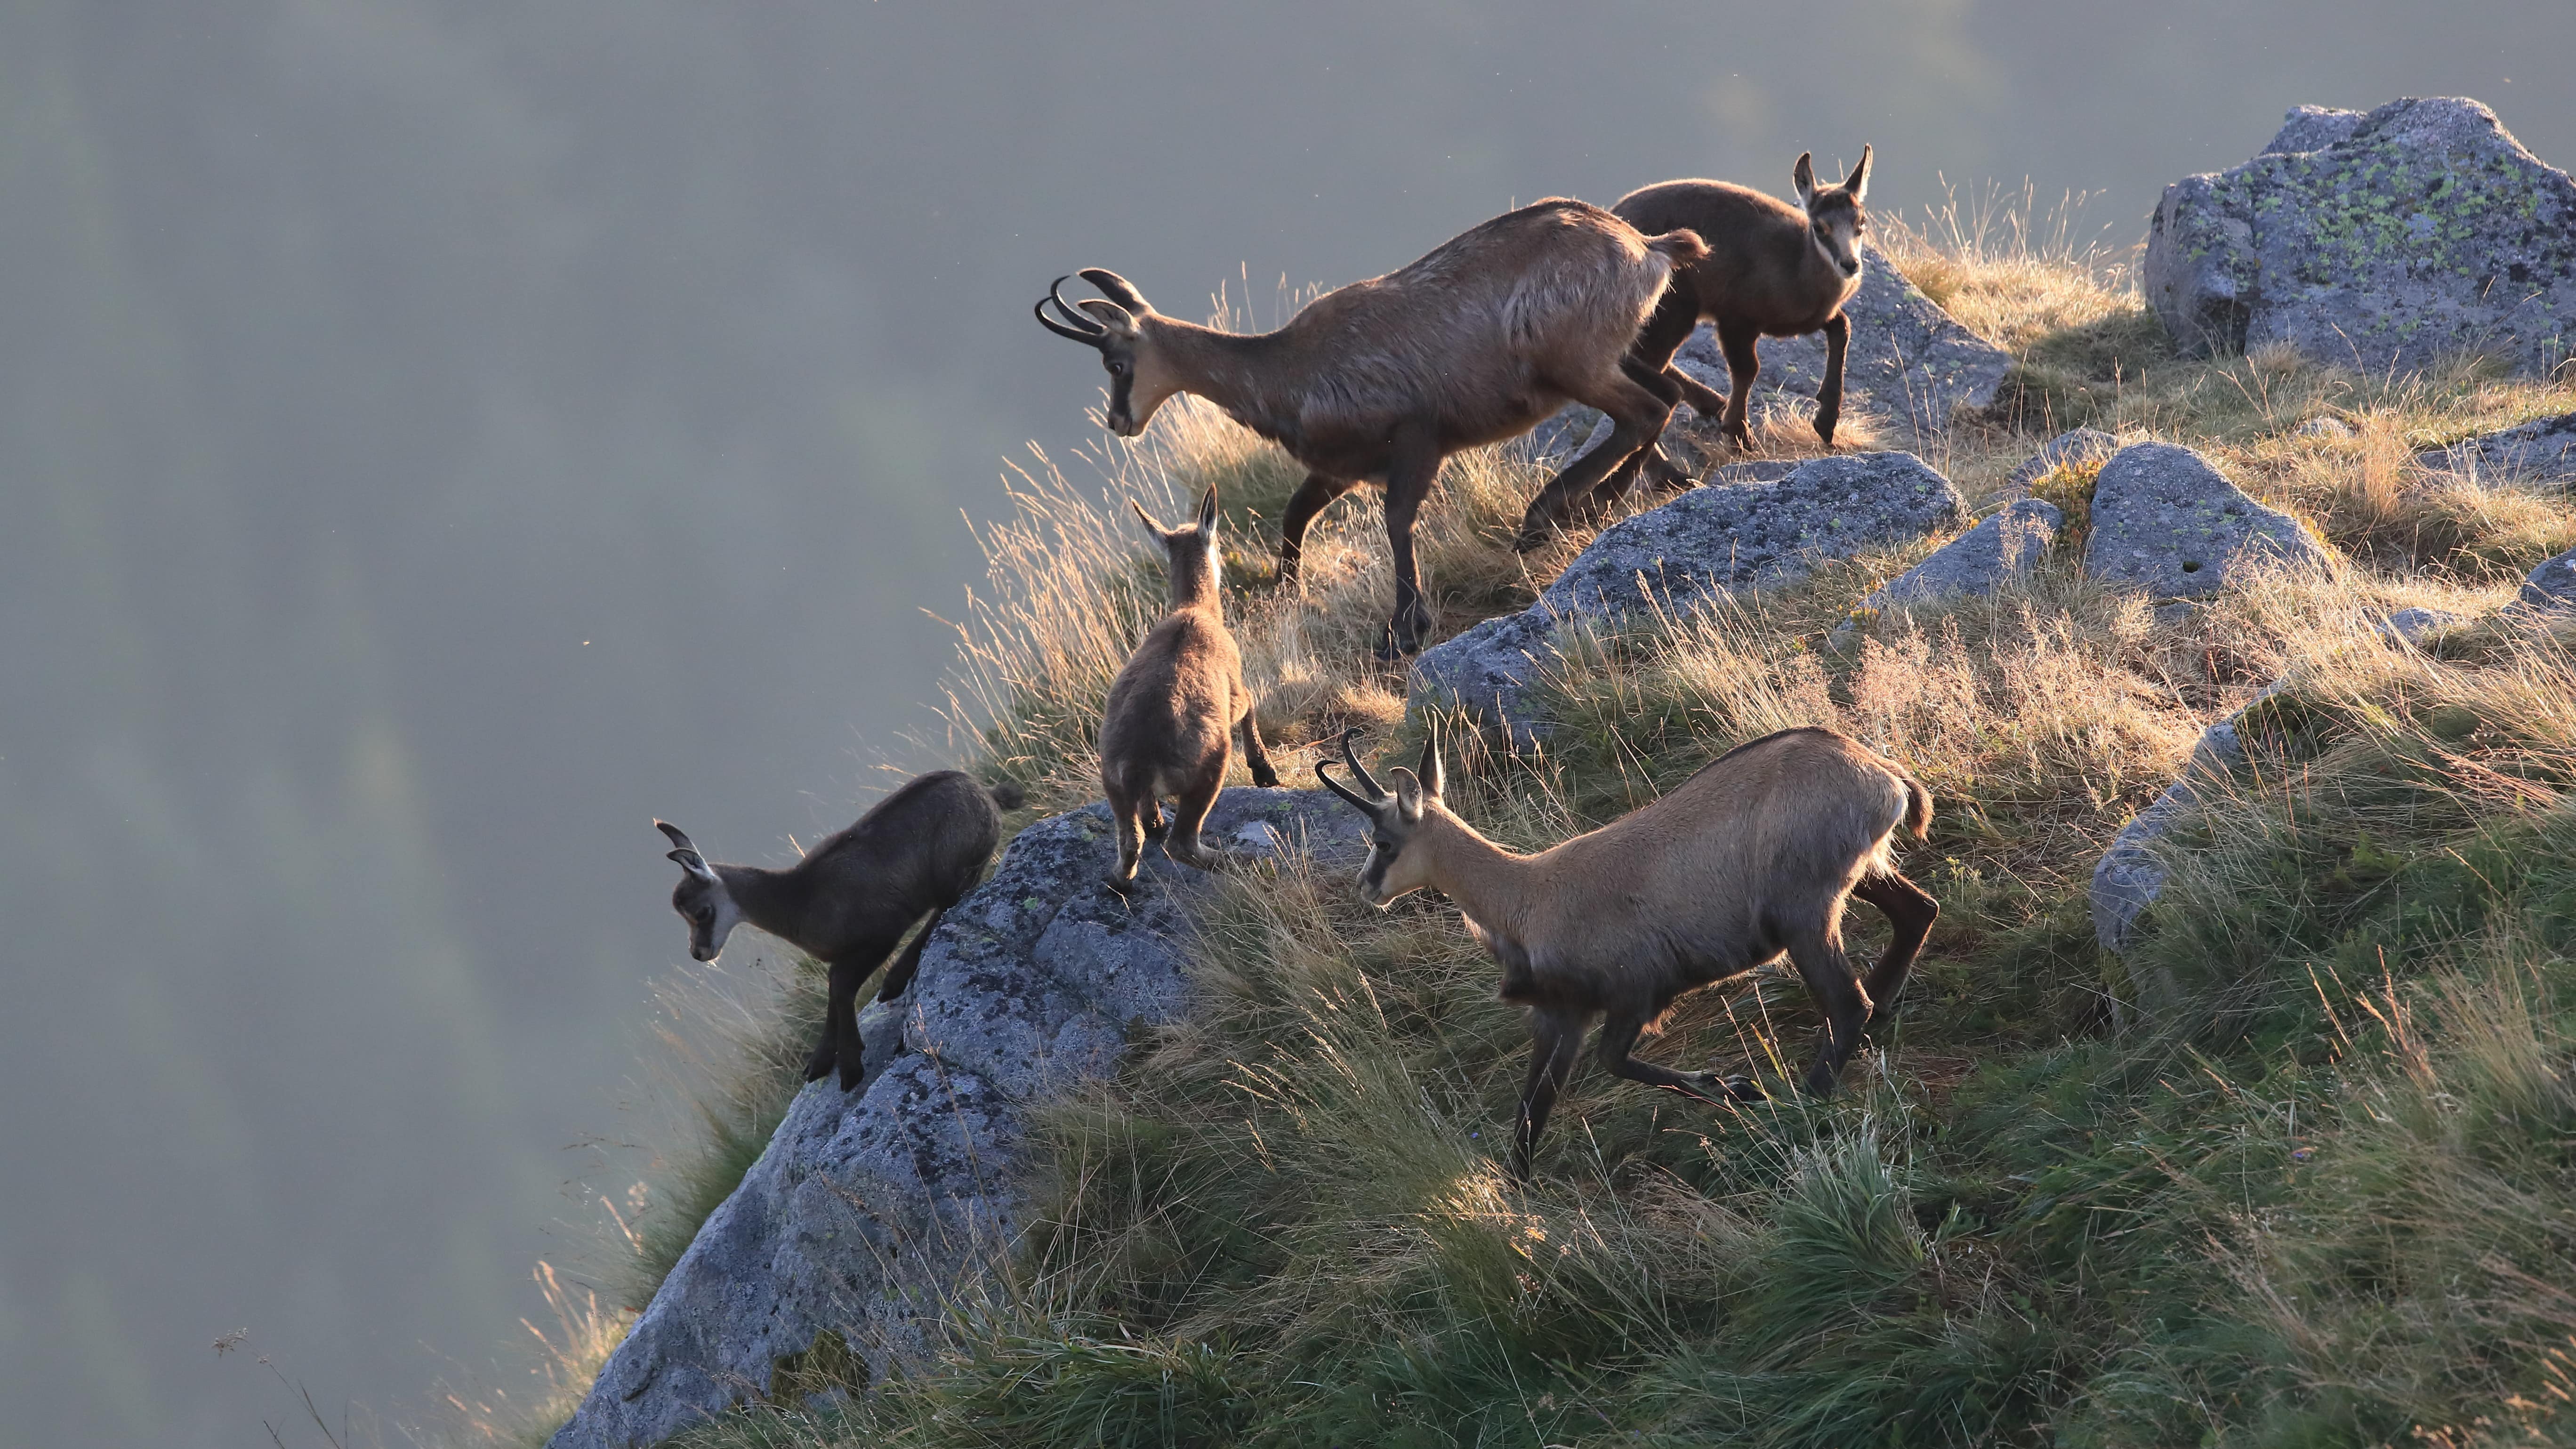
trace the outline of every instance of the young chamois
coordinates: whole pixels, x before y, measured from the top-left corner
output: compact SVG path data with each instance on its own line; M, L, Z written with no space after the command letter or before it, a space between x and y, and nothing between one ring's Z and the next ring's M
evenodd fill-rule
M1216 868L1220 858L1200 843L1199 831L1221 790L1230 760L1233 731L1240 727L1246 759L1255 783L1267 788L1279 782L1259 736L1253 697L1244 684L1239 650L1223 619L1216 491L1208 489L1190 526L1169 530L1131 499L1133 509L1163 547L1170 588L1168 613L1143 639L1110 685L1099 735L1103 791L1117 823L1119 858L1106 880L1122 894L1135 877L1146 836L1164 832L1161 796L1173 796L1176 806L1165 850L1172 858L1202 869Z
M1371 849L1358 881L1362 896L1381 908L1414 889L1437 888L1459 907L1470 931L1502 966L1501 998L1528 1006L1534 1049L1520 1104L1512 1167L1524 1179L1553 1102L1577 1059L1588 1023L1600 1017L1599 1063L1613 1075L1709 1100L1763 1096L1748 1078L1675 1071L1632 1058L1635 1042L1684 993L1790 956L1826 1020L1821 1045L1803 1085L1812 1094L1829 1093L1867 1023L1891 1010L1939 908L1891 865L1890 841L1900 824L1921 839L1932 809L1926 789L1893 763L1831 730L1802 727L1740 745L1658 800L1609 825L1530 856L1512 854L1484 838L1446 808L1436 728L1421 755L1419 775L1396 768L1392 793L1372 779L1343 735L1344 759L1358 791L1317 770L1324 783L1372 819ZM1887 952L1864 983L1856 983L1839 934L1846 898L1855 894L1888 915L1894 934Z
M904 930L928 913L929 920L887 976L879 997L892 1000L909 986L927 940L945 912L976 884L1000 837L999 810L1017 806L1021 793L1013 786L987 787L960 771L937 771L918 777L878 802L851 826L820 843L797 864L782 870L708 862L680 828L655 820L674 847L667 855L685 872L671 902L689 926L691 957L702 962L716 960L734 926L747 921L828 965L827 1013L821 1039L806 1063L804 1079L812 1082L838 1068L843 1089L856 1088L864 1072L855 1009L858 988L902 939Z
M1643 232L1691 228L1708 249L1698 261L1680 269L1631 349L1630 360L1661 373L1702 416L1719 420L1722 430L1740 449L1753 447L1747 416L1749 394L1759 373L1758 338L1825 332L1828 354L1813 427L1830 449L1842 402L1849 322L1840 310L1860 286L1869 149L1865 144L1860 160L1838 186L1818 189L1811 156L1802 152L1792 171L1799 208L1747 187L1711 180L1674 180L1642 188L1620 199L1610 210ZM1712 321L1730 372L1731 392L1725 400L1671 363L1675 353L1702 318ZM1687 484L1658 451L1638 456L1602 484L1605 495L1624 491L1641 463L1655 466L1663 482Z
M1037 306L1037 318L1052 331L1100 350L1111 381L1106 423L1119 436L1135 437L1174 393L1197 394L1280 446L1311 471L1282 515L1279 581L1295 582L1307 527L1325 507L1363 481L1381 482L1396 584L1395 609L1379 651L1386 658L1415 651L1431 627L1411 544L1413 523L1446 455L1527 432L1571 399L1599 409L1615 422L1609 439L1565 468L1530 504L1522 541L1531 546L1620 463L1655 440L1682 393L1659 372L1627 355L1674 269L1692 264L1704 250L1687 231L1647 237L1597 206L1551 198L1471 228L1402 270L1326 293L1270 334L1233 334L1163 316L1117 273L1092 267L1079 274L1107 296L1068 305L1055 287Z

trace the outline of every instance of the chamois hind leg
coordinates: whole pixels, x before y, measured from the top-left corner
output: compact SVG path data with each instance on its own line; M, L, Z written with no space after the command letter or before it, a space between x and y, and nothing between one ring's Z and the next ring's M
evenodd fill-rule
M1259 733L1256 707L1247 707L1240 726L1246 762L1255 785L1264 788L1276 788L1280 782Z
M1119 855L1117 863L1105 876L1106 883L1112 891L1123 894L1131 887L1141 858L1145 835L1139 809L1150 808L1159 816L1159 805L1149 793L1141 802L1123 789L1112 788L1104 790L1116 827Z
M1283 587L1296 582L1300 572L1303 540L1314 518L1333 502L1356 486L1357 480L1335 478L1319 472L1311 472L1288 501L1282 516L1278 574L1278 582Z
M1824 377L1818 394L1818 406L1813 425L1822 443L1830 450L1841 407L1850 325L1848 317L1838 312L1822 326L1828 348Z
M1657 441L1673 405L1622 369L1611 380L1591 382L1566 390L1569 395L1610 415L1614 430L1606 440L1572 462L1543 488L1528 508L1514 547L1525 552L1541 546L1568 512L1573 500L1585 495L1628 458Z
M1718 328L1720 345L1729 365L1730 391L1721 420L1721 431L1741 449L1750 452L1754 448L1748 424L1749 396L1759 373L1758 345L1759 331L1753 324L1720 321Z
M1168 821L1159 798L1149 795L1141 803L1139 811L1143 836L1151 841L1163 838L1168 828Z
M1887 949L1862 986L1872 1005L1870 1020L1873 1024L1892 1018L1914 962L1940 910L1936 900L1902 875L1891 870L1870 873L1855 888L1853 894L1883 912L1891 923L1892 937Z
M1535 1144L1543 1131L1554 1102L1580 1055L1585 1023L1583 1016L1533 1009L1530 1022L1534 1050L1519 1105L1512 1164L1514 1179L1525 1182L1530 1178Z
M1678 399L1712 424L1723 417L1724 399L1674 364L1673 358L1698 324L1701 313L1699 297L1687 273L1678 273L1629 350L1628 361L1644 365L1663 379ZM1644 467L1657 487L1671 491L1686 489L1696 483L1657 446L1650 449Z
M891 1002L905 993L918 970L927 941L940 924L948 907L943 906L934 910L883 979L876 998L879 1002Z
M1226 863L1221 852L1209 849L1200 839L1201 828L1221 791L1230 751L1222 740L1205 769L1176 795L1172 828L1164 846L1168 857L1202 870L1214 870Z
M1631 454L1590 491L1583 504L1583 513L1595 517L1608 513L1632 490L1642 469L1653 468L1659 485L1687 487L1692 480L1670 461L1657 444L1651 443ZM1662 399L1669 407L1679 403L1680 391L1660 371L1632 355L1622 359L1622 369L1630 379ZM1677 486L1672 481L1676 476L1681 480Z
M1854 975L1839 935L1840 906L1837 901L1832 917L1788 934L1788 951L1824 1020L1818 1055L1804 1078L1803 1087L1811 1096L1831 1095L1841 1071L1857 1045L1870 1014L1870 1002Z
M1758 1086L1740 1077L1721 1079L1705 1071L1682 1072L1637 1059L1630 1055L1643 1029L1644 1017L1631 1011L1609 1013L1602 1028L1596 1055L1604 1070L1615 1076L1714 1102L1729 1100L1761 1100L1764 1095Z

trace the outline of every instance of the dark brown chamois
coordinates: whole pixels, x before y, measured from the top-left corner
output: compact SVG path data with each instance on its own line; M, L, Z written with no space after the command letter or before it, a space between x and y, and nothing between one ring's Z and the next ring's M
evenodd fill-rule
M685 871L671 902L690 927L690 955L702 962L716 960L734 926L747 922L828 964L827 1011L822 1036L804 1068L808 1082L838 1069L843 1089L856 1088L864 1072L855 1003L860 986L926 912L929 918L881 987L880 999L895 999L909 986L928 939L943 914L976 884L1000 837L999 811L1020 803L1016 786L986 787L964 772L936 771L911 780L787 869L709 863L680 828L655 821L674 847L667 855Z
M1436 728L1422 753L1419 774L1395 769L1393 792L1376 784L1343 736L1344 758L1358 791L1317 770L1326 784L1372 819L1372 843L1358 883L1363 897L1382 908L1411 890L1437 888L1461 910L1470 931L1502 966L1501 998L1529 1007L1534 1050L1518 1112L1513 1171L1525 1179L1535 1145L1593 1018L1600 1018L1599 1063L1613 1075L1709 1100L1760 1098L1762 1090L1748 1079L1674 1070L1633 1059L1631 1049L1680 995L1789 956L1824 1017L1823 1041L1803 1085L1812 1094L1830 1093L1867 1023L1891 1010L1939 908L1891 865L1890 844L1899 825L1921 839L1932 811L1926 789L1897 765L1831 730L1802 727L1740 745L1659 799L1611 824L1530 856L1516 855L1488 841L1446 808ZM1890 947L1864 983L1856 982L1839 933L1846 899L1854 894L1885 912L1894 929Z
M1325 507L1363 481L1382 483L1397 599L1380 655L1410 654L1433 627L1411 546L1414 520L1448 454L1521 435L1573 399L1603 411L1615 424L1609 439L1568 466L1532 501L1522 526L1525 542L1541 538L1619 464L1655 440L1681 394L1661 373L1626 356L1673 270L1699 258L1703 248L1687 231L1648 237L1595 205L1551 198L1482 223L1399 271L1327 292L1270 334L1233 334L1163 316L1117 273L1092 267L1080 275L1107 295L1069 306L1053 288L1036 315L1050 330L1100 350L1111 381L1106 423L1119 436L1136 437L1167 398L1184 391L1207 399L1310 469L1281 518L1280 581L1295 581L1306 528Z
M1161 797L1172 796L1176 805L1165 848L1172 858L1206 870L1221 862L1199 839L1201 827L1224 785L1235 730L1242 732L1246 760L1255 783L1268 788L1279 783L1259 736L1254 697L1244 684L1239 648L1223 620L1216 492L1210 487L1191 526L1169 530L1131 499L1131 505L1162 546L1169 580L1169 611L1138 645L1109 688L1100 733L1101 779L1118 830L1119 856L1107 882L1123 893L1135 877L1145 837L1163 832Z
M1872 150L1865 144L1860 159L1840 185L1818 189L1811 156L1802 153L1792 169L1799 207L1746 187L1713 180L1674 180L1642 188L1614 203L1613 212L1643 231L1691 228L1708 248L1701 259L1681 269L1632 346L1630 360L1660 372L1701 415L1715 420L1740 449L1753 447L1747 417L1749 394L1759 373L1758 338L1824 332L1828 355L1813 425L1821 441L1831 447L1842 401L1850 324L1840 309L1859 288L1863 260L1858 246L1868 223L1863 205ZM1673 356L1701 319L1712 321L1730 372L1730 394L1724 400L1672 364ZM1625 491L1639 465L1653 465L1666 483L1687 484L1657 452L1634 458L1602 486L1604 496Z

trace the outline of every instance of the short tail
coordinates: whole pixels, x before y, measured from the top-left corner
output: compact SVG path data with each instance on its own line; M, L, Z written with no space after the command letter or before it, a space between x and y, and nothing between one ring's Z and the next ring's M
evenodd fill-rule
M1928 826L1932 812L1932 800L1925 786L1908 774L1901 777L1908 799L1904 826L1915 839L1922 840L1928 837Z
M1005 780L986 784L986 790L999 810L1008 811L1020 808L1026 801L1025 791L1017 783Z
M1669 258L1675 270L1693 265L1707 256L1710 251L1697 233L1688 229L1676 229L1648 239L1645 244L1649 250L1662 253Z

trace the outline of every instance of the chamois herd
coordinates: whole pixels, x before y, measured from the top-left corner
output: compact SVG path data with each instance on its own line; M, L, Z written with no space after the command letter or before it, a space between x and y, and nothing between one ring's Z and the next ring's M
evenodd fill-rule
M1363 482L1380 485L1397 594L1378 652L1391 660L1419 649L1433 625L1413 557L1411 526L1449 454L1521 435L1574 400L1608 416L1608 437L1566 465L1528 506L1518 543L1531 549L1572 517L1597 515L1638 484L1690 486L1657 443L1674 407L1686 401L1744 449L1758 338L1824 332L1829 356L1813 426L1830 448L1839 417L1849 324L1841 309L1859 286L1870 148L1840 184L1820 187L1807 154L1794 164L1797 206L1724 181L1679 180L1642 188L1609 207L1547 199L1477 225L1400 270L1323 294L1275 332L1245 336L1164 316L1115 271L1078 272L1101 296L1067 301L1060 276L1035 309L1042 325L1101 354L1110 431L1134 438L1174 394L1202 396L1308 468L1280 523L1278 581L1295 585L1305 531L1328 505ZM1896 832L1925 836L1931 798L1904 769L1830 729L1793 729L1739 745L1668 794L1612 824L1527 856L1496 846L1447 807L1436 723L1415 767L1373 777L1346 731L1339 742L1347 781L1316 765L1318 780L1368 818L1369 848L1357 889L1378 908L1426 887L1445 895L1501 969L1500 996L1527 1008L1533 1051L1518 1110L1512 1168L1521 1177L1593 1023L1604 1071L1710 1102L1763 1096L1752 1080L1653 1066L1630 1053L1680 995L1788 957L1823 1016L1822 1040L1801 1085L1829 1093L1867 1026L1892 1009L1938 910L1891 862ZM881 1001L903 995L940 916L979 881L1019 792L943 770L913 780L787 870L709 863L683 831L657 820L684 875L673 896L696 960L714 961L735 924L750 922L828 964L827 1018L804 1075L862 1081L858 989L926 914L879 990ZM1187 526L1172 529L1131 503L1164 552L1170 603L1109 687L1099 727L1100 784L1117 826L1110 889L1131 892L1146 839L1160 835L1171 859L1213 870L1229 857L1199 834L1229 769L1237 736L1255 784L1277 785L1222 607L1218 499L1210 488ZM1888 916L1892 943L1864 980L1841 945L1841 916L1854 895ZM1712 321L1732 379L1725 399L1671 365L1699 321Z

